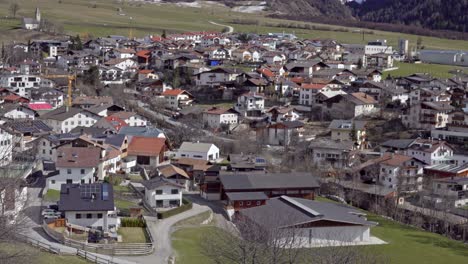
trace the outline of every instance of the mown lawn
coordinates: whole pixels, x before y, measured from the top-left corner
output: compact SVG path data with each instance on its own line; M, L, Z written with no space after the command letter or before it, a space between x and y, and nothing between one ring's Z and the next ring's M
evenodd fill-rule
M379 225L371 229L371 234L389 243L385 245L372 246L376 250L390 257L392 263L453 263L468 263L468 246L460 242L452 240L440 235L428 232L408 226L377 216L370 215L367 220L379 222Z
M224 7L212 5L201 8L190 7L173 4L152 4L141 1L123 1L107 0L65 0L61 1L53 0L32 1L28 0L14 0L21 7L16 17L33 17L36 6L41 9L42 17L63 26L66 32L70 34L80 34L84 36L102 36L111 35L142 36L150 34L161 34L164 29L169 33L173 32L194 31L221 31L223 27L208 23L212 21L233 26L236 32L255 32L259 33L276 32L294 32L299 38L332 38L345 43L364 43L368 41L379 39L387 39L389 44L397 47L398 39L403 38L410 40L410 47L415 45L418 36L391 32L372 30L373 34L366 34L363 39L362 33L356 28L347 28L349 32L339 32L323 30L313 30L265 26L266 23L306 24L324 26L331 28L344 28L340 26L336 26L268 18L261 13L256 13L255 17L251 14L233 12ZM468 46L467 41L461 41L428 37L422 37L422 44L428 49L464 49ZM7 25L0 23L0 39L7 40L13 36L21 37L13 34L1 34L8 33L11 28L20 24L18 20ZM259 25L240 25L231 23L235 19L254 19L259 20ZM10 15L9 8L11 1L0 1L0 16ZM118 8L122 8L122 14L118 13Z
M63 256L50 253L43 251L26 244L18 243L20 244L0 244L0 252L7 252L10 254L14 254L19 252L23 257L16 259L12 259L8 261L0 263L14 263L13 260L17 261L19 263L25 263L48 264L61 264L65 263L70 264L83 264L90 263L76 256Z
M137 207L137 204L133 202L121 199L114 199L114 202L115 206L119 209L129 209L133 207Z
M395 264L407 264L422 263L433 264L464 263L468 263L468 246L460 242L451 240L440 235L431 233L408 226L374 215L371 215L367 218L380 224L372 229L371 234L387 242L389 244L382 245L366 246L373 252L383 255ZM209 239L209 233L217 227L199 227L183 228L173 233L172 244L177 254L177 263L185 264L212 263L203 254L202 245L204 240Z
M468 72L468 67L459 67L447 65L433 64L427 64L423 63L417 64L404 63L400 62L395 62L395 67L399 67L397 70L389 71L384 72L383 77L384 79L388 76L396 77L407 76L416 73L430 73L433 77L442 78L449 78L453 76L453 74L448 72L457 69L459 69L463 71Z
M56 190L49 189L45 195L44 194L43 200L49 202L55 202L59 201L60 197L60 191Z
M181 264L208 264L213 262L204 255L203 256L202 244L205 239L210 239L206 235L217 227L213 227L206 226L202 227L185 228L175 231L172 235L172 245L176 253L176 263Z
M211 211L207 211L202 213L188 218L180 221L174 224L174 226L193 226L200 225L211 216Z
M120 227L118 230L118 234L122 236L122 243L148 243L149 241L145 228L135 227Z

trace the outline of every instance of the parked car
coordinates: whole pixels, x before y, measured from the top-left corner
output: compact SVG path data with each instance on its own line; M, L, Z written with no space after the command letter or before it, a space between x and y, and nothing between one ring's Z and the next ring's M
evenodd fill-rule
M53 214L57 211L56 210L48 208L47 209L43 209L41 215L45 216L43 215Z
M60 218L60 216L52 214L50 215L44 215L43 218L46 219L56 219Z
M48 206L48 209L52 209L53 210L58 211L58 204L52 204Z

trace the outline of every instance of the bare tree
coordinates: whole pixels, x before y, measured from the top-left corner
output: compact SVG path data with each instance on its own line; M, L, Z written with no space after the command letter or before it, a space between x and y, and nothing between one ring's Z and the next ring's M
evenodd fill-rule
M16 168L12 162L12 154L15 143L13 139L4 137L8 133L2 133L2 145L0 148L0 232L0 263L20 263L26 260L27 254L21 247L17 247L16 244L21 243L21 239L18 235L26 233L28 226L28 219L25 214L24 209L27 204L27 189L24 181L22 177L23 170Z
M16 3L12 3L9 8L10 13L12 14L14 18L16 18L17 12L18 12L20 8L19 4L15 2Z

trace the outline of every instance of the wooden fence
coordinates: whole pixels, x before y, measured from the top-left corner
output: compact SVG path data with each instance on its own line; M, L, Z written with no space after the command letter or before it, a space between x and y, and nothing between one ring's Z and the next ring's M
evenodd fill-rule
M77 249L91 252L96 253L110 255L146 255L151 254L154 250L153 240L150 234L151 243L117 243L105 244L89 243L75 240L69 238L58 232L54 230L44 223L43 226L44 231L51 237L57 241L67 246L72 247ZM149 230L146 230L149 235Z

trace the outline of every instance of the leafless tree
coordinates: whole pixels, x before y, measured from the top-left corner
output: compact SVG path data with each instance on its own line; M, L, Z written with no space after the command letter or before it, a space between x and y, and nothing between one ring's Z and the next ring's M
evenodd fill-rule
M27 204L27 189L24 181L22 177L22 171L13 166L12 161L12 152L15 144L13 140L2 138L2 146L0 149L0 232L0 263L20 263L26 261L27 254L22 248L15 245L22 242L18 234L24 234L29 226L27 217L25 214L24 209ZM9 140L8 144L4 142Z
M329 234L331 239L326 239L327 234L321 234L325 239L318 241L311 241L308 237L307 226L291 225L294 221L294 216L279 213L276 215L258 215L254 222L242 215L236 217L234 221L238 231L231 231L227 232L219 229L210 232L202 245L203 254L213 259L215 263L233 263L244 264L248 263L267 264L284 264L305 263L332 264L387 263L388 259L368 249L357 246L352 246L352 242L340 242L332 239L340 238L341 233ZM309 243L316 243L316 247L306 248L313 246ZM343 241L347 239L343 236Z
M19 11L20 7L18 3L15 2L11 4L9 8L10 13L12 14L15 19L18 11Z

